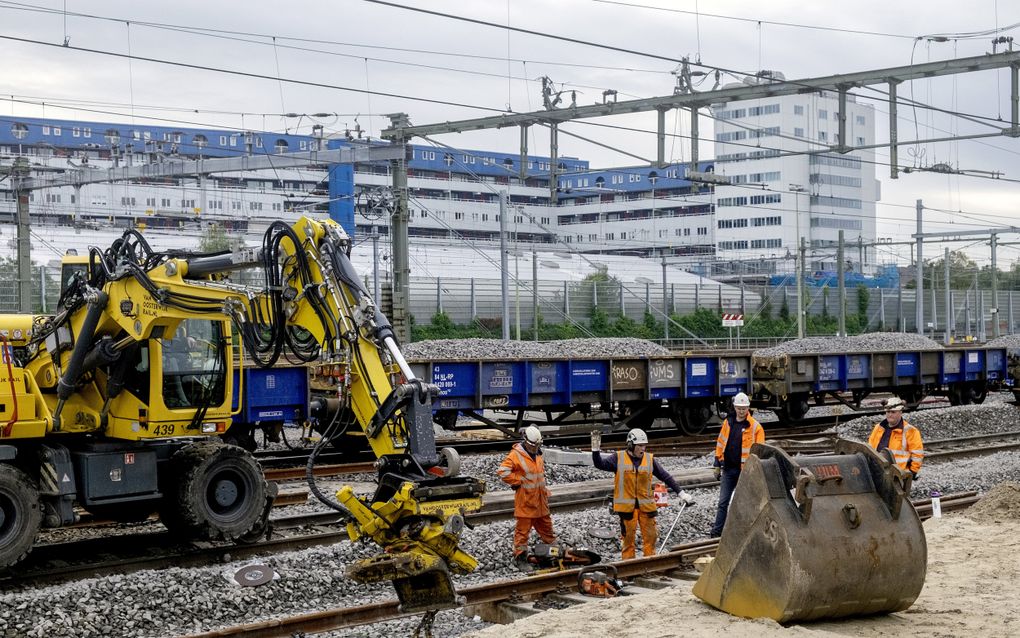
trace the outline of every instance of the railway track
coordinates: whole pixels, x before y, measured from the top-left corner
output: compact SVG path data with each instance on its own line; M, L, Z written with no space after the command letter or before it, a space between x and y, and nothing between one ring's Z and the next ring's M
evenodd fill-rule
M457 592L462 598L461 606L491 622L505 622L540 611L544 608L583 603L593 599L566 593L575 590L579 568L501 581L461 589ZM229 636L244 636L252 638L279 638L337 630L349 627L383 622L411 616L401 612L395 599L360 606L346 607L223 628L200 634L191 634L185 638L223 638ZM673 585L676 581L696 578L692 563L697 557L714 555L718 545L718 538L671 546L666 553L611 563L617 570L619 578L633 581L624 591L631 594L646 593ZM943 512L963 509L978 501L975 491L942 496L941 505ZM931 517L931 500L914 501L914 505L922 521Z
M1020 430L1002 433L962 437L929 441L925 443L925 460L930 461L935 459L960 458L989 454L1001 451L1014 450L1020 448Z
M658 427L647 431L650 441L649 450L659 455L704 454L714 449L717 427L710 427L707 433L698 435L681 434L675 427ZM817 433L850 420L863 417L881 417L884 413L879 410L850 411L844 413L806 418L793 425L775 421L763 422L770 439L781 439L791 441L811 438L811 433ZM302 479L310 448L292 448L285 450L259 450L254 454L265 470L267 479L281 481ZM322 477L373 471L374 456L366 450L361 452L339 451L327 448L320 453L314 471L315 475ZM452 447L462 456L481 454L507 452L517 439L501 438L480 438L470 439L448 438L437 440L437 447ZM588 450L590 430L600 424L595 422L575 423L562 426L564 433L546 432L545 445L550 446ZM603 447L606 451L625 447L626 431L603 433ZM808 453L824 451L820 446L814 448L806 444L802 448L792 443L789 451ZM946 407L945 401L926 401L922 410Z

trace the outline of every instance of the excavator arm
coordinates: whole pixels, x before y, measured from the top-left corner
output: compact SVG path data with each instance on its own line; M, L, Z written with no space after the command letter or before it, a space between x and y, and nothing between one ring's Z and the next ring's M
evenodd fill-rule
M358 497L350 487L343 487L330 505L343 512L351 540L366 539L380 546L380 554L347 567L349 576L361 582L393 581L404 611L434 610L457 604L450 573L468 573L476 567L476 560L458 547L465 513L479 508L486 484L474 478L458 476L459 461L452 450L437 452L432 423L432 399L439 389L416 378L402 355L390 323L376 307L350 261L351 240L337 223L304 217L291 226L278 221L268 228L261 247L217 254L157 253L133 230L107 250L90 249L88 275L75 277L62 300L62 313L37 332L39 344L50 335L54 356L36 364L31 377L58 376L56 405L43 420L54 432L69 426L64 403L74 404L81 379L100 368L114 370L121 354L157 338L161 342L147 354L152 361L183 320L203 318L226 325L222 338L226 342L232 325L248 357L261 367L273 366L282 354L336 367L342 374L334 410L353 415L377 458L378 487L371 497ZM227 374L224 400L201 410L201 417L176 433L186 435L223 417L234 389ZM255 270L261 277L260 285L238 284L227 276L240 269ZM65 324L78 337L70 347L62 347L55 336ZM219 365L230 367L233 358L225 355ZM96 416L96 427L102 427L103 415Z

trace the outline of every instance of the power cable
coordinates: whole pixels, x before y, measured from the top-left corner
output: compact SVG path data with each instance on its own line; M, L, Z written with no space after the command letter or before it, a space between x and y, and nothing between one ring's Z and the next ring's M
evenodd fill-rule
M32 39L0 34L0 39L24 43L113 57L125 58L157 64L232 75L250 78L284 82L291 84L359 93L369 93L376 96L463 108L493 112L503 112L502 109L436 99L378 91L368 91L358 88L290 78L279 78L269 75L177 61L166 60L144 56L138 56L84 47L68 46Z

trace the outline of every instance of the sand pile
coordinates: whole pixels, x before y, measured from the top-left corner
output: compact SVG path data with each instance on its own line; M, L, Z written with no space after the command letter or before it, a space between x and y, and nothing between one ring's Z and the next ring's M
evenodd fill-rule
M979 522L988 523L1005 520L1020 521L1020 483L1014 482L1004 482L992 489L977 503L967 511L967 515L974 520Z

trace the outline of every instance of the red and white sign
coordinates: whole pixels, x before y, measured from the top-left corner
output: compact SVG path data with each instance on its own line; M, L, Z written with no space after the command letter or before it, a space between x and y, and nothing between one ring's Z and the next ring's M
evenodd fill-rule
M724 313L722 316L722 327L741 327L744 325L743 314L736 314Z

